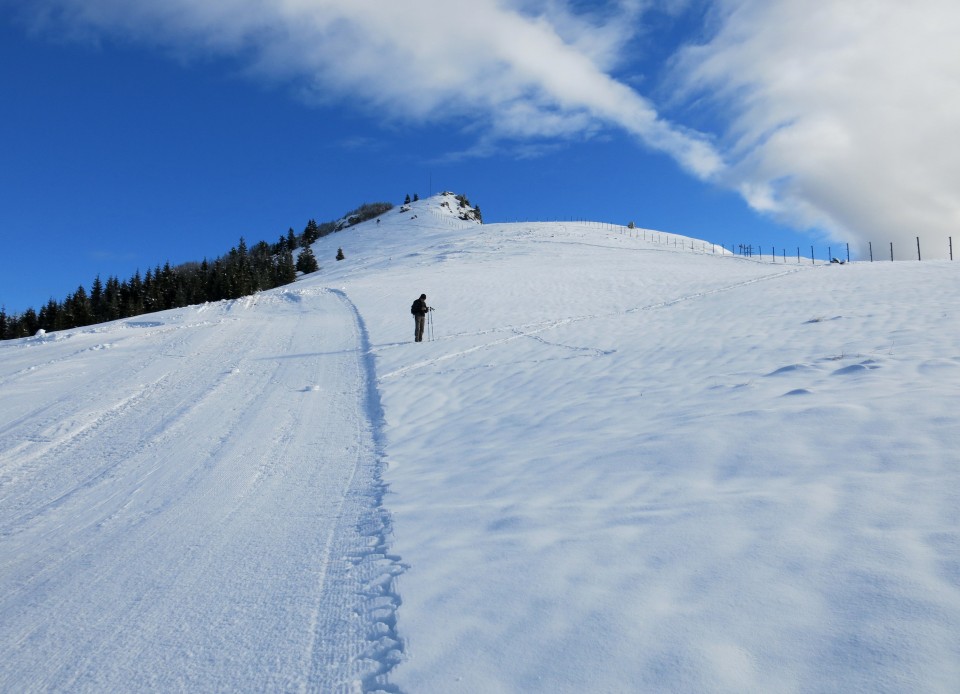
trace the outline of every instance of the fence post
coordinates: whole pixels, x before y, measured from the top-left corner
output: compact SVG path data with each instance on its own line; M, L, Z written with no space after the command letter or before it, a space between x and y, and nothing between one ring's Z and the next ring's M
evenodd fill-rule
M797 259L798 265L800 262L800 249L801 248L797 247Z
M850 256L849 243L846 243L846 252L847 257L846 259L848 264L850 261Z
M812 264L815 264L814 253L814 248L815 247L811 246L811 258Z
M949 249L950 259L952 262L953 258L952 239L952 236L947 238L949 238Z
M921 261L920 242L919 236L917 236L916 239L917 243L918 261Z
M893 242L890 242L890 255L891 263L894 259L893 246Z

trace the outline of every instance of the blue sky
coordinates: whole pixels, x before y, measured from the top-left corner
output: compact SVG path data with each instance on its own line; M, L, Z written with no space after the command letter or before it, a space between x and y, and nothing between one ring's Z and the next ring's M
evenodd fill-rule
M930 244L946 247L945 235L960 224L955 126L960 106L948 87L958 76L950 34L960 23L950 3L922 0L913 12L880 1L877 12L853 17L837 2L814 14L793 0L739 1L512 2L411 0L400 13L388 2L365 14L347 0L266 4L246 0L152 3L99 0L0 0L0 237L0 304L13 313L63 296L94 279L223 254L240 239L273 241L291 227L300 232L309 218L325 222L366 201L401 202L405 194L454 190L480 205L486 222L580 218L636 224L722 243L785 247L853 243L855 249L896 239L900 248L916 235L937 232ZM875 83L887 59L899 66Z

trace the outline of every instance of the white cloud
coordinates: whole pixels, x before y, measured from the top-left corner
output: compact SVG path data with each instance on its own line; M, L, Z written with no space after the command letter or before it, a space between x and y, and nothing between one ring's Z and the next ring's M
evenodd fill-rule
M740 190L751 204L797 226L825 228L835 239L856 242L861 246L894 243L900 257L915 257L915 236L921 236L927 257L946 256L948 235L960 235L960 59L956 38L960 33L960 5L953 0L874 0L870 2L810 2L806 0L719 0L719 30L707 44L686 49L679 57L677 73L691 98L707 97L725 120L719 133L730 168L723 174L726 183Z
M162 3L127 0L33 0L32 10L74 30L105 32L183 50L242 56L254 73L298 82L300 91L314 99L350 100L394 118L430 121L453 118L479 123L485 142L503 138L520 140L577 136L608 125L624 127L650 148L666 152L698 176L711 176L721 164L705 139L660 119L649 101L609 75L649 0L617 0L592 4L590 15L576 12L563 0L410 0L406 2L343 0L166 0Z
M569 0L206 0L23 0L33 21L72 35L109 35L194 55L208 53L237 57L248 70L265 78L286 80L309 99L351 103L389 119L434 122L454 119L475 134L476 144L458 156L483 155L507 139L514 150L532 152L565 138L584 138L614 125L632 134L645 146L668 154L692 175L737 190L752 207L796 226L823 230L840 241L894 243L906 251L917 235L924 237L929 257L946 253L946 237L960 230L960 164L955 132L960 118L960 63L954 37L960 34L960 5L954 0L823 0L706 0L715 32L705 44L683 48L662 84L681 95L670 111L679 120L709 104L718 124L709 137L663 117L651 101L613 76L645 34L642 18L650 8L688 20L701 5L691 0L610 0L588 4Z

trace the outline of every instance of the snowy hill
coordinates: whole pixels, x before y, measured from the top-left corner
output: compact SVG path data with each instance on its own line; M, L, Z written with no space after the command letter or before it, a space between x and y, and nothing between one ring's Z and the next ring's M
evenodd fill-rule
M436 196L322 238L313 247L322 269L287 287L249 297L0 344L0 691L189 691L633 692L953 691L960 676L959 427L952 412L960 380L956 266L947 261L832 265L739 258L698 240L596 223L477 224ZM413 344L409 303L423 292L433 308L433 341Z

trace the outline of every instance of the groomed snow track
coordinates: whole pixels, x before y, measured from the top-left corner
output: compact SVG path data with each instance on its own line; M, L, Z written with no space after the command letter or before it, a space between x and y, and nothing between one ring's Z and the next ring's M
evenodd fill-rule
M276 291L241 300L154 314L149 321L132 320L4 344L0 366L0 574L0 691L283 691L328 692L395 691L386 678L403 651L394 622L399 599L393 585L402 564L387 554L390 520L382 505L380 407L364 325L345 295L318 288Z

